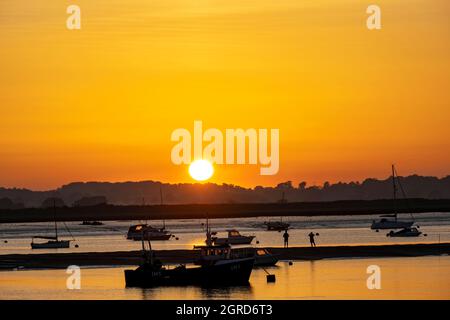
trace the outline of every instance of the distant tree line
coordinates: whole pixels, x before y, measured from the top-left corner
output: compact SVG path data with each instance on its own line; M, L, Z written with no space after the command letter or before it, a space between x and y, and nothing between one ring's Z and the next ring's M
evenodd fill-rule
M360 182L344 182L332 183L326 182L320 186L308 186L306 182L301 182L296 186L290 181L283 182L274 187L257 186L253 188L245 188L230 184L215 184L211 183L201 184L169 184L152 181L111 183L107 182L74 182L51 191L34 191L26 189L8 188L0 188L0 209L11 209L27 207L75 206L88 206L101 204L128 205L171 204L189 204L202 203L206 204L229 203L277 203L350 200L365 200L388 199L392 197L392 182L390 178L380 180L371 178ZM450 199L450 176L441 178L413 175L398 178L408 198L439 199Z

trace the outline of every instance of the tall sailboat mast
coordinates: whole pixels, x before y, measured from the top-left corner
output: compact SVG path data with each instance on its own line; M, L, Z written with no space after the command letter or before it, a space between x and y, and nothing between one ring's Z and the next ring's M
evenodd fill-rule
M57 227L56 212L56 200L54 197L53 202L54 216L54 220L55 236L57 242L58 240L58 231Z
M395 168L393 163L392 166L392 174L393 192L393 205L395 217L396 221L397 219L396 200L397 196L397 189L395 179Z
M163 203L163 198L162 187L160 184L160 204L162 207ZM162 228L164 231L165 227L165 219L163 219L163 228Z

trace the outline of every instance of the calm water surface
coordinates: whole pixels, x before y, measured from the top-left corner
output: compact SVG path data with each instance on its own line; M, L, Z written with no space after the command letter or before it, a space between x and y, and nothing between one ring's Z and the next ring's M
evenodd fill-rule
M344 216L302 217L290 217L283 219L291 224L290 239L290 246L305 246L309 245L307 234L312 231L320 234L315 241L320 245L344 245L377 244L441 242L450 242L450 213L424 213L413 215L422 232L427 235L416 238L394 238L386 237L387 230L381 230L377 233L369 228L372 220L378 216ZM106 221L104 226L83 226L76 222L66 222L70 234L60 222L60 235L64 239L76 238L70 249L34 250L30 248L31 237L38 235L53 235L54 223L36 223L0 224L0 254L24 253L71 252L99 252L140 250L140 243L126 240L125 236L130 225L140 221ZM236 228L244 234L255 235L260 246L283 246L282 234L278 232L266 232L264 226L264 221L276 221L281 218L269 217L256 217L254 218L215 219L210 220L213 230L218 232L225 236L225 229ZM184 220L178 219L166 221L166 227L179 239L173 238L168 241L156 241L151 244L156 249L192 249L195 244L202 244L205 238L205 234L202 228L204 220L194 219ZM162 225L162 221L148 221L151 225L157 227ZM410 220L411 216L407 214L401 214L400 220ZM78 244L79 248L74 248L74 244Z
M67 290L66 285L67 275L64 270L48 270L8 271L0 272L0 299L450 299L450 256L438 256L436 257L404 258L346 259L310 261L295 261L291 267L287 262L279 262L277 267L269 268L268 271L276 275L276 283L266 283L266 272L261 269L254 269L250 281L250 286L224 289L204 289L196 287L163 287L151 289L125 289L123 271L130 267L100 268L85 268L81 270L81 290ZM369 265L378 265L381 269L381 290L368 290L366 284L368 275L365 271Z

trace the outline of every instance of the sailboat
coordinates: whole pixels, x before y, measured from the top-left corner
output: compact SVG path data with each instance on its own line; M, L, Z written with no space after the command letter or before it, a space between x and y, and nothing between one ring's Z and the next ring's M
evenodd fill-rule
M373 221L371 225L371 230L388 229L399 229L410 228L414 223L414 221L398 221L396 209L397 192L396 179L398 179L394 165L392 165L392 174L393 192L394 214L383 215L379 217L383 218L378 221ZM388 219L392 217L394 219Z
M163 219L163 226L159 228L152 227L146 223L142 223L130 226L127 233L127 239L130 240L139 241L143 240L164 241L170 239L175 236L169 232L166 228L165 219ZM163 198L162 189L160 186L160 197L161 201L160 205L163 206Z
M265 227L266 225L267 231L282 231L287 230L290 226L290 224L285 222L284 223L281 216L280 221L272 221L264 222Z
M55 211L54 220L54 227L55 235L54 237L42 236L36 236L32 237L31 248L34 249L46 249L65 248L69 248L70 246L70 240L59 240L58 235L58 230L56 218L56 208L55 199L54 202L54 213ZM36 239L41 239L50 240L46 242L39 242L37 243L33 241Z

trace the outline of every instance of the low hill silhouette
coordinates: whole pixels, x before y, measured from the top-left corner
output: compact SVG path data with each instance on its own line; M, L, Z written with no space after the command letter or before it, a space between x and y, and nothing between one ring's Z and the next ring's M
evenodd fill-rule
M164 204L196 204L243 203L271 203L283 201L290 202L356 200L367 200L388 199L392 197L392 182L390 177L383 180L370 178L360 182L339 183L331 184L327 182L320 186L308 186L304 181L295 186L289 181L281 183L274 187L267 187L257 186L253 188L246 188L229 184L215 184L211 183L201 184L171 184L154 181L128 182L76 182L65 185L55 190L43 191L34 191L26 189L8 188L0 188L0 205L9 206L0 209L8 209L16 207L40 207L47 198L58 197L66 204L71 206L81 199L89 197L104 197L109 205L146 205L161 204L161 190ZM450 199L450 175L442 178L414 175L398 178L406 193L407 198L438 199Z

